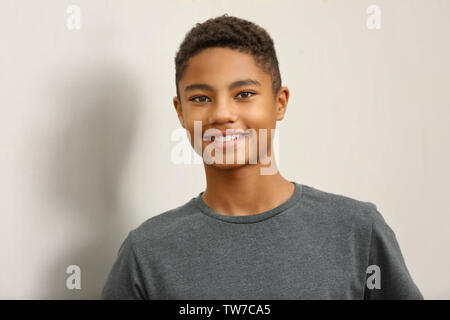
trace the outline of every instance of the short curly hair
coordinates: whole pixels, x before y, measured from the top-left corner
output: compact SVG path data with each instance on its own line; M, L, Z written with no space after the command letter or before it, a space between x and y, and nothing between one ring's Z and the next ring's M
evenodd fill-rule
M178 85L187 66L189 59L207 48L214 47L219 47L228 48L251 54L254 58L256 63L262 70L270 75L272 80L272 87L274 98L281 87L281 77L277 58L273 40L266 30L252 22L226 14L224 14L215 18L211 18L202 23L197 23L185 36L175 57L176 81L176 89L178 100L180 98Z

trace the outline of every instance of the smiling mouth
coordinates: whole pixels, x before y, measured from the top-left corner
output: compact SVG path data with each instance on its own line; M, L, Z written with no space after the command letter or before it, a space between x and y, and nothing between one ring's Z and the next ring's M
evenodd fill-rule
M204 136L203 139L205 141L210 141L218 143L224 143L234 141L245 137L250 135L250 131L246 131L246 132L237 133L233 134L223 135L218 135Z

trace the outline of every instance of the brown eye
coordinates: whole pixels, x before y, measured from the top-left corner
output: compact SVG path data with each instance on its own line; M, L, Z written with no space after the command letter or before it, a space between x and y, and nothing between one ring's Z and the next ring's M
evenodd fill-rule
M237 96L241 96L243 94L245 95L241 98L245 99L250 97L255 94L252 92L242 91L244 92L240 92Z
M207 101L201 100L196 100L202 98L210 99L205 96L197 96L195 97L194 97L190 99L189 100L189 101L193 101L198 103L205 102Z

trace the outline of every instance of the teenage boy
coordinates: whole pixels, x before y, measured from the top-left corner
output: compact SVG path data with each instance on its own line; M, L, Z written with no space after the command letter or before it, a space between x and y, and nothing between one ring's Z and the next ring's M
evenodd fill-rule
M284 118L289 97L289 89L281 85L281 79L273 41L265 30L251 22L227 14L197 24L186 36L175 57L176 73L176 93L173 102L179 121L188 134L193 148L203 157L206 176L206 190L179 207L152 217L130 232L122 244L102 292L102 299L424 299L410 276L394 233L386 223L374 204L327 192L286 179L276 170L267 174L267 158L273 165L272 142L276 122ZM261 144L263 138L268 145ZM256 154L251 151L257 146Z

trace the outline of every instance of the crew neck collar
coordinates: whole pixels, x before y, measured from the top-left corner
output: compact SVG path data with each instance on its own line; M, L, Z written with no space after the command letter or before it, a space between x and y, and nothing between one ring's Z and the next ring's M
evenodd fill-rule
M282 212L296 204L300 200L302 196L303 190L303 185L298 183L294 181L289 181L295 185L294 191L290 198L281 204L276 207L261 213L246 215L234 216L218 213L209 208L203 200L202 195L204 191L200 192L196 198L194 198L195 203L202 213L213 218L227 222L234 223L253 223L262 221L270 218Z

